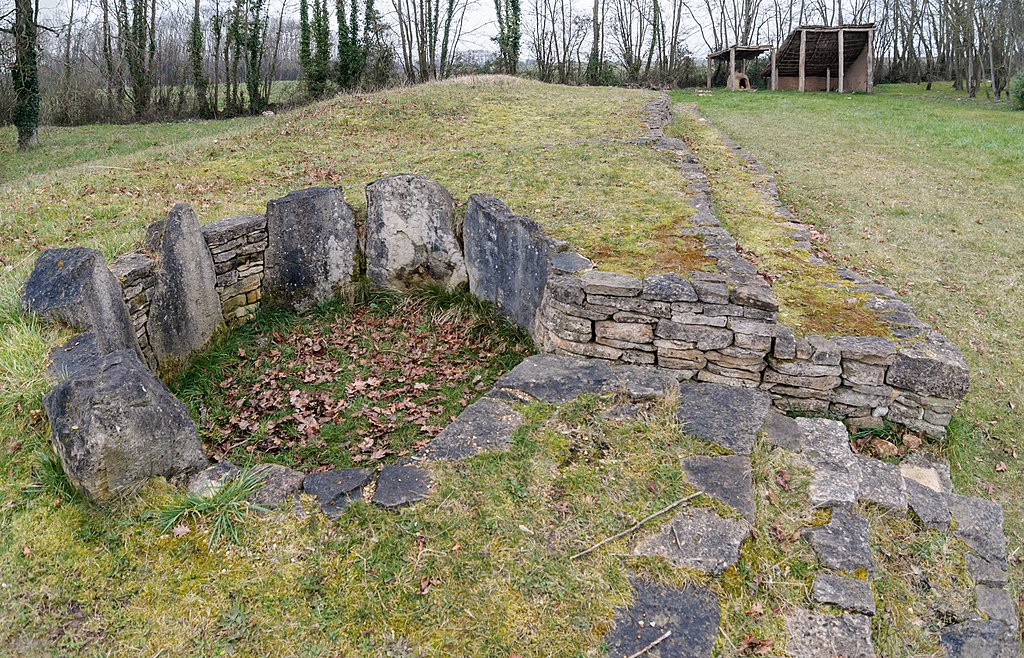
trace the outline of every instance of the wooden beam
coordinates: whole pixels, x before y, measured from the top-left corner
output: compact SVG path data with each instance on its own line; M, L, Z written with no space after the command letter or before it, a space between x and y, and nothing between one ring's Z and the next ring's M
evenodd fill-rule
M872 93L873 87L874 51L873 53L873 38L874 30L868 30L866 49L867 49L866 58L866 65L867 69L866 76L866 93Z
M713 60L710 54L707 59L707 89L712 89L712 64Z
M777 49L773 48L771 52L771 90L778 90L778 79L777 56Z
M826 92L831 92L831 68L827 66L826 71Z
M799 90L801 93L805 92L805 86L806 46L806 30L801 30L800 42L799 65Z
M736 52L735 48L730 48L730 76L728 82L728 87L729 91L735 91L736 56Z
M845 56L844 30L840 29L838 33L838 93L845 93L844 82Z

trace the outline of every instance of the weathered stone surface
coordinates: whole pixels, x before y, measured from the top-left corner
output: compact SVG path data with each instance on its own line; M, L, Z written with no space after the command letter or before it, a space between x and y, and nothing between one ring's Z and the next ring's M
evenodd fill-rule
M807 377L832 377L840 375L842 371L841 366L823 365L815 364L809 361L799 360L790 361L769 357L768 362L772 369L781 374L792 376Z
M667 302L696 302L698 297L691 283L674 273L649 276L643 280L642 295L645 299Z
M682 467L688 480L695 488L716 499L734 508L750 522L754 521L755 510L751 464L749 457L737 456L697 456L682 459Z
M841 385L841 377L837 376L814 377L786 375L769 368L764 373L764 381L767 383L775 383L789 386L800 389L809 389L819 391L830 391Z
M305 477L302 486L304 491L315 498L326 516L333 519L337 519L350 502L362 499L362 489L372 480L372 470L363 468L351 468L310 474Z
M871 625L868 617L856 614L835 615L811 612L801 609L796 609L785 615L786 626L789 636L789 641L787 645L788 655L793 658L874 658L875 654L871 641Z
M454 202L445 187L423 176L400 174L380 179L366 186L367 208L365 244L366 274L372 284L378 287L403 290L425 283L436 283L450 290L466 282L467 276L461 248L456 237L454 221Z
M511 444L512 436L522 422L522 417L518 412L502 401L484 397L468 407L424 448L421 455L429 461L452 461L465 458L484 452L504 450Z
M495 391L512 389L544 402L563 403L585 394L622 393L635 400L645 400L663 396L678 386L674 378L651 367L619 365L615 366L601 360L552 355L539 355L528 358L497 381Z
M923 527L940 530L948 530L951 523L950 513L946 494L935 491L910 478L905 478L905 484L907 491L909 508L921 520Z
M833 508L830 522L826 525L807 529L802 533L810 542L820 562L824 567L838 571L853 573L862 568L870 574L875 570L870 549L868 520L844 506Z
M205 498L211 497L225 485L232 480L241 472L240 468L229 462L221 462L208 467L195 474L189 481L187 489L190 494Z
M559 274L577 274L591 270L594 266L592 261L575 252L563 252L554 255L551 259L551 272Z
M469 197L463 229L464 254L471 293L496 305L503 315L527 331L533 331L536 316L551 269L550 259L556 251L554 242L545 234L537 222L528 217L515 215L505 204L493 196L474 194ZM582 302L582 289L579 293Z
M720 612L718 597L712 592L693 586L677 589L658 584L633 580L635 594L633 603L628 609L617 611L612 628L604 639L609 649L608 658L625 658L639 654L666 633L671 633L643 655L653 658L705 658L711 655L717 637Z
M64 379L72 373L93 363L100 358L101 352L97 345L97 334L93 330L73 336L63 344L49 351L46 375L51 381L58 382Z
M134 328L123 298L120 285L108 268L101 252L80 247L68 249L48 249L39 255L23 289L21 302L23 312L36 314L44 320L60 322L84 332L92 331L96 355L102 355L122 349L138 350Z
M610 339L618 341L624 341L639 344L653 342L654 334L653 325L644 323L631 323L599 321L594 323L594 332L597 338ZM651 345L652 351L655 346Z
M927 453L917 452L907 456L900 464L901 473L905 479L914 481L934 491L948 494L952 492L952 483L950 469L948 464L933 457Z
M166 219L151 225L147 231L146 244L156 258L153 273L156 282L153 287L147 326L150 347L161 369L172 371L181 367L188 359L208 345L213 336L224 326L220 300L216 290L216 277L212 256L202 235L196 215L188 204L178 203L172 208Z
M266 507L276 507L285 503L288 499L301 491L306 475L299 471L277 464L264 464L257 467L263 485L253 495L249 500L254 503Z
M430 483L430 477L428 471L418 466L412 465L390 465L383 468L377 480L376 489L372 498L373 503L388 509L395 509L409 505L424 499L429 491Z
M1008 566L1006 560L988 560L974 553L968 553L966 561L967 571L976 584L1002 588L1008 581Z
M870 581L853 578L842 577L827 573L819 573L815 578L812 590L812 597L815 602L833 605L852 612L856 612L867 615L875 615L876 609Z
M615 273L593 270L583 274L580 278L585 292L589 295L593 294L598 295L630 297L639 295L643 287L643 282L636 277Z
M926 340L901 349L888 371L886 380L888 384L923 395L937 396L949 399L960 400L965 396L969 386L969 374L967 365L961 353L953 343L937 332L932 332Z
M834 344L838 347L844 360L852 360L866 364L885 366L891 365L896 356L896 345L889 340L879 337L840 337L833 339Z
M794 333L790 328L780 324L776 328L776 332L774 338L773 353L776 358L783 359L795 359L797 355L796 348L796 341Z
M812 468L812 475L809 487L809 495L811 503L817 507L833 507L841 505L851 505L857 501L860 479L860 473L852 459L840 460L835 460L809 455L808 460Z
M752 284L743 284L735 286L730 292L730 300L732 303L755 308L772 312L778 311L778 303L770 288L766 283L762 284L750 283Z
M905 483L898 467L876 459L857 456L855 462L860 475L859 490L859 499L874 503L891 510L905 511L907 507L907 493Z
M51 424L51 439L72 484L89 499L103 502L129 490L150 478L161 476L169 478L198 471L206 467L207 463L197 432L187 409L139 359L134 351L122 350L108 354L74 373L45 396L44 405Z
M770 398L762 392L739 387L714 384L683 384L679 390L679 405L676 417L685 432L696 437L724 447L737 454L749 454L766 417L770 404Z
M266 218L262 215L247 214L226 218L202 227L202 234L210 247L226 245L241 238L247 238L255 234L266 234Z
M697 349L704 351L725 348L731 345L733 341L733 332L725 328L710 327L701 325L689 325L676 323L668 320L660 320L656 328L656 335L661 338L690 342L694 343Z
M303 189L267 203L268 244L265 254L265 275L262 285L262 302L270 306L287 308L301 312L332 299L351 298L357 246L357 239L354 213L345 200L341 187Z
M824 459L835 462L847 462L854 456L850 447L848 430L841 422L820 418L797 418L796 422L804 434L803 448L810 456L818 456Z
M1006 559L1006 540L1003 531L1003 511L1001 506L997 503L979 498L950 494L947 498L950 513L955 521L953 532L974 550L980 556L991 561L1002 561Z
M664 557L679 567L692 569L715 575L720 574L738 562L740 547L749 534L750 528L748 523L724 519L710 510L703 508L685 508L666 526L658 532L640 541L634 551L635 555Z
M769 410L766 416L764 427L765 438L772 444L793 452L803 451L805 434L798 424L796 420L774 410Z
M729 291L728 287L724 281L701 280L695 277L691 282L699 300L706 303L721 304L725 304L729 303Z
M940 632L940 644L946 658L1016 658L1021 654L1017 638L1012 635L1007 625L997 621L968 620L957 624L944 627Z
M1016 608L1010 594L1004 588L980 585L975 588L976 607L989 620L1001 622L1006 625L1012 635L1016 635L1019 628Z

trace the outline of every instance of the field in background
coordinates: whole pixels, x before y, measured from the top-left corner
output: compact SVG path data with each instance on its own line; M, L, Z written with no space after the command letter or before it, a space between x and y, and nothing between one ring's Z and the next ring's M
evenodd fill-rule
M784 199L803 219L818 226L832 239L828 246L838 261L888 284L910 302L920 316L957 342L971 366L972 387L949 446L958 492L991 497L1004 505L1013 564L1011 576L1020 595L1024 573L1018 560L1024 535L1024 464L1018 458L1024 450L1024 218L1024 114L1010 111L1004 104L950 98L949 83L935 83L929 102L922 102L923 85L881 85L878 95L714 92L710 97L676 93L677 100L698 101L701 112L775 172Z

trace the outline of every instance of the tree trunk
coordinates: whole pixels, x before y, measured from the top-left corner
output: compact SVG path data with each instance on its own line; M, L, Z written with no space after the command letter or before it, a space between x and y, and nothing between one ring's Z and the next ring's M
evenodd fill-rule
M15 63L12 69L13 85L16 97L13 121L17 128L19 150L24 151L39 145L38 134L38 127L40 103L40 94L38 78L37 45L37 25L32 0L15 0L15 18L14 31Z

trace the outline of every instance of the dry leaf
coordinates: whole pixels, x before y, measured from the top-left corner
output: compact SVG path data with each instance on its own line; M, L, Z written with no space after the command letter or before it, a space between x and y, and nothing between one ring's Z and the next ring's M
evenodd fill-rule
M1000 461L995 467L995 471L1000 472L1005 472L1008 468L1005 462Z
M190 533L191 530L189 526L185 524L180 524L172 529L171 534L175 537L182 537Z

